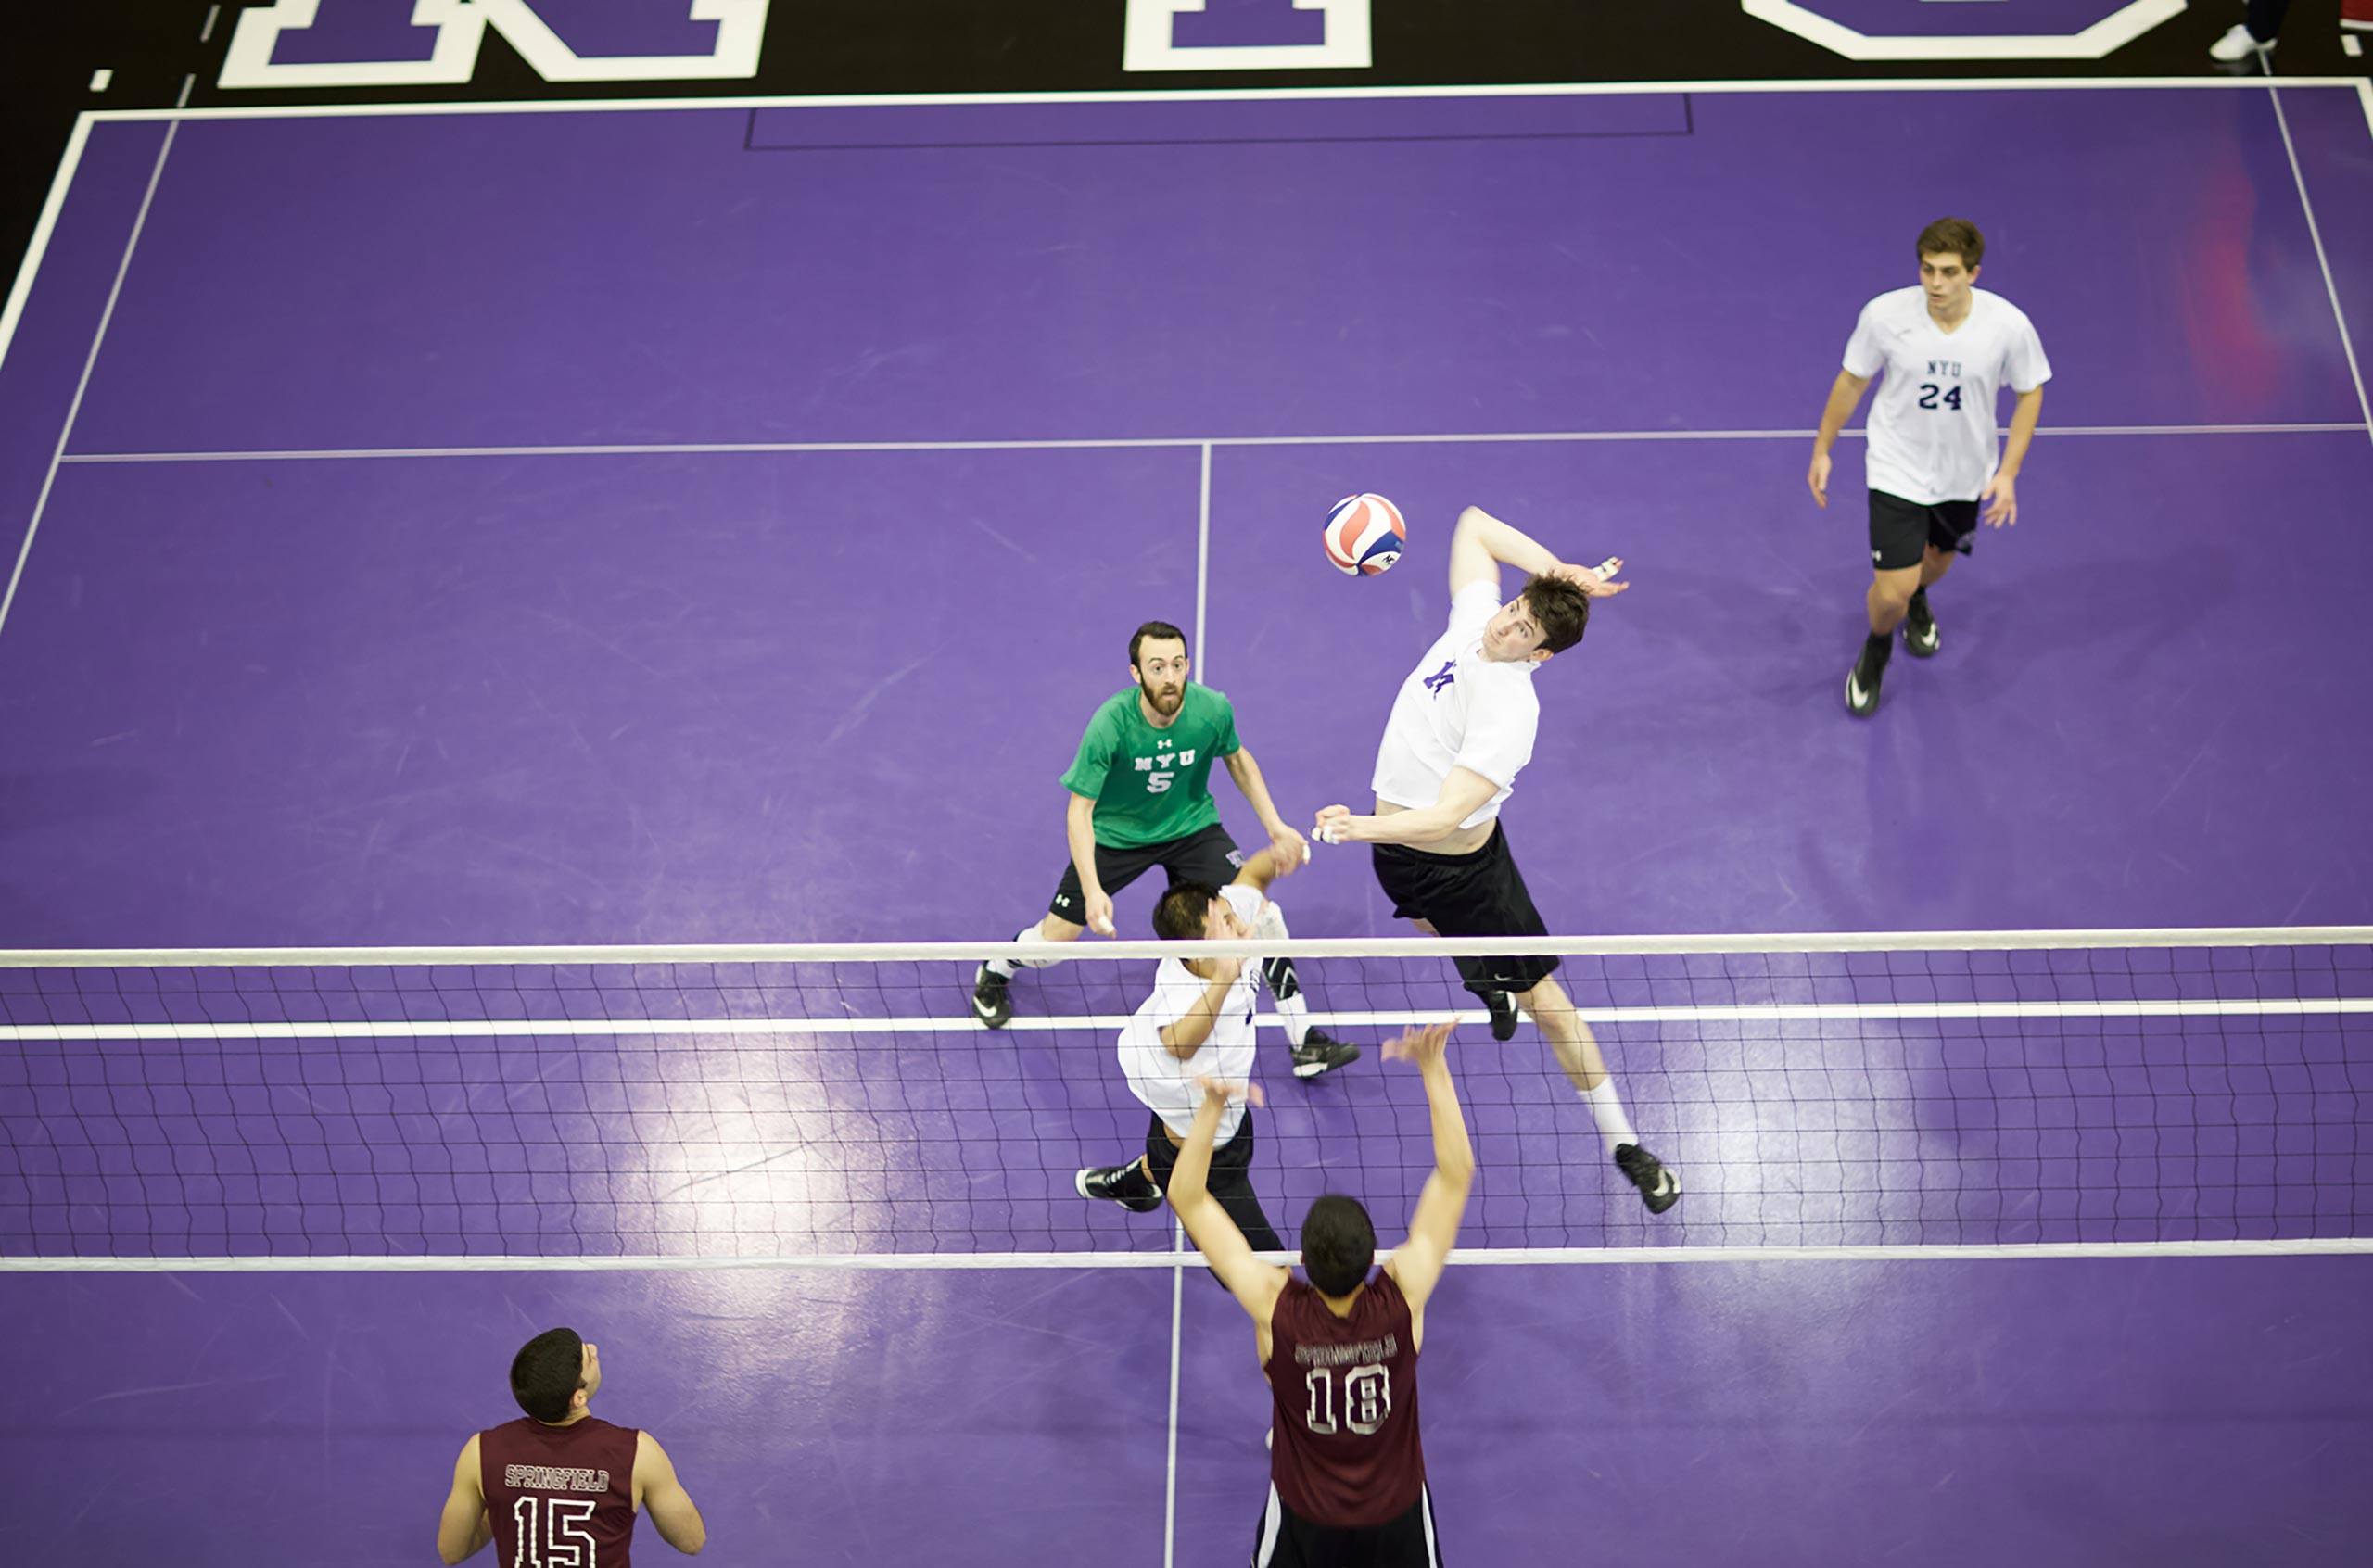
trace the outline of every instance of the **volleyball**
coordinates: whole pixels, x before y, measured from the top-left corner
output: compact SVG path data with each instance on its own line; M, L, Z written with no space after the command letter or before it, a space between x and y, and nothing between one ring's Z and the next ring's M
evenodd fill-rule
M1332 507L1324 530L1324 544L1327 561L1348 575L1375 575L1389 570L1399 557L1406 537L1406 525L1398 508L1387 499L1370 492L1347 497Z

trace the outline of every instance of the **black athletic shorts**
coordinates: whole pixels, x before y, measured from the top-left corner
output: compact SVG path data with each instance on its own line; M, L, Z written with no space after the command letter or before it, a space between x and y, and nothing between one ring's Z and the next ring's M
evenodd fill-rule
M1387 1524L1366 1527L1326 1526L1301 1520L1284 1506L1274 1486L1257 1529L1251 1568L1439 1568L1442 1561L1436 1540L1429 1493L1423 1488L1418 1501Z
M1446 937L1517 936L1541 937L1549 933L1529 893L1508 845L1505 826L1495 822L1492 835L1481 848L1466 854L1441 854L1393 844L1373 844L1372 860L1380 887L1393 899L1395 917L1425 920ZM1559 960L1553 955L1454 958L1466 989L1479 994L1494 992L1523 993L1558 968Z
M1170 885L1194 880L1222 887L1234 880L1244 858L1223 826L1214 824L1192 834L1149 845L1123 849L1098 845L1094 854L1098 875L1107 896L1118 893L1157 865L1165 870ZM1076 866L1067 863L1048 912L1073 924L1085 924L1085 899Z
M1236 1134L1213 1150L1206 1187L1255 1251L1281 1251L1288 1250L1269 1221L1250 1183L1249 1170L1255 1148L1253 1112L1248 1105ZM1180 1150L1170 1142L1165 1124L1158 1114L1151 1114L1145 1146L1149 1172L1155 1183L1167 1193Z
M1869 534L1873 570L1896 570L1921 565L1929 545L1943 552L1971 553L1978 518L1977 500L1948 500L1924 506L1883 491L1869 491Z

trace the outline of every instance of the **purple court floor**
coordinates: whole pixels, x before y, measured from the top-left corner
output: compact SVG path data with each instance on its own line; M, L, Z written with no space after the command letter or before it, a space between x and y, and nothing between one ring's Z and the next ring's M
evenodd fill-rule
M1289 818L1361 799L1390 689L1443 614L1442 543L1473 501L1582 560L1619 552L1636 587L1542 676L1543 735L1506 816L1535 897L1562 934L2363 925L2373 907L2373 690L2360 640L2373 481L2373 99L2349 84L2132 86L92 119L0 365L0 518L22 550L0 620L0 949L1001 940L1043 905L1063 859L1059 775L1142 619L1186 625ZM1078 1211L1068 1171L1135 1136L1098 1030L739 1041L308 1037L10 1043L0 1054L0 1251L94 1256L898 1252L907 1266L458 1272L7 1272L6 1560L259 1562L297 1531L357 1563L422 1561L454 1447L504 1414L501 1371L518 1341L565 1320L604 1346L604 1413L666 1437L727 1562L1235 1562L1261 1493L1260 1397L1241 1314L1147 1221ZM1692 1260L1479 1265L1453 1272L1430 1321L1426 1434L1450 1562L2354 1562L2373 1530L2363 1257L2135 1257L2125 1243L2368 1235L2365 1030L2181 1021L2128 1029L1859 1029L1755 1037L1649 1025L1607 1033L1634 1103L1702 1178L1661 1233L1562 1155L1591 1141L1529 1034L1471 1070L1485 1166L1473 1240L1497 1247L1696 1247ZM1948 209L1989 234L1984 282L2034 316L2055 366L2021 512L1937 592L1944 652L1895 664L1875 722L1840 712L1864 578L1858 438L1820 512L1802 486L1810 429L1859 302L1910 280L1910 236ZM1415 1101L1364 1062L1355 1080L1279 1091L1263 1155L1288 1218L1353 1145L1386 1222L1415 1179ZM1279 890L1299 937L1399 935L1361 857L1328 853ZM1343 580L1315 548L1327 503L1356 489L1392 496L1413 534L1391 576ZM2092 1257L1745 1260L1722 1246L2084 1242ZM861 1022L962 1011L953 967L841 1008ZM1017 988L1044 1014L1126 1009L1098 966ZM796 1215L740 1158L789 1136L810 1147ZM484 1149L557 1131L556 1164L454 1167L462 1119ZM1856 1160L1886 1172L1894 1208L1808 1197ZM997 1250L1108 1253L1077 1268L915 1268Z

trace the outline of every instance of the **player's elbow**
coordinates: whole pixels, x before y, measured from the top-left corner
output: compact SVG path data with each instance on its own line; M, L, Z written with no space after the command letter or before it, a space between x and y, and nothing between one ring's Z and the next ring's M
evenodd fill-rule
M699 1556L706 1546L705 1526L695 1524L692 1529L679 1533L678 1537L670 1543L683 1555Z
M466 1541L457 1544L450 1541L440 1532L438 1546L438 1550L440 1561L450 1567L463 1562L469 1554L469 1545Z

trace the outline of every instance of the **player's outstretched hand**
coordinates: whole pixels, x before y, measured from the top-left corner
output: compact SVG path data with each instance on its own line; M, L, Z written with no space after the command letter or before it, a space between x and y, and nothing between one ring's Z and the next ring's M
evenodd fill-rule
M2014 482L2011 476L1998 472L1981 493L1981 502L1986 505L1982 519L1991 526L1999 527L2015 523L2018 511Z
M1352 814L1348 806L1339 803L1323 808L1316 816L1313 836L1322 842L1341 843L1355 841L1356 834Z
M1280 877L1290 875L1309 861L1311 854L1308 842L1300 832L1280 822L1277 830L1272 834L1270 846L1276 875Z
M1210 1075L1199 1075L1196 1081L1207 1101L1216 1101L1224 1106L1228 1100L1242 1099L1254 1107L1265 1106L1265 1095L1258 1083L1248 1081L1225 1080Z
M1453 1028L1452 1022L1444 1021L1436 1024L1408 1029L1383 1046L1382 1053L1387 1059L1407 1060L1423 1069L1444 1059L1446 1043Z
M1116 934L1113 903L1108 894L1100 891L1087 895L1085 902L1086 925L1098 935L1111 937Z
M1818 452L1813 456L1808 474L1808 484L1818 505L1825 510L1827 504L1827 491L1833 465L1832 456L1826 452Z

